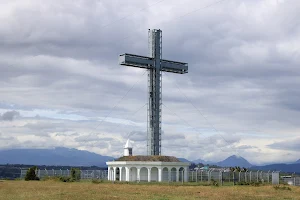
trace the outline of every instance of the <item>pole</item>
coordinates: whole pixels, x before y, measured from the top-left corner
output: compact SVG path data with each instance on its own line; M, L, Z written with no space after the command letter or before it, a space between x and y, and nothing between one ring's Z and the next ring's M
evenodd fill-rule
M233 185L235 185L235 169L233 172Z
M222 187L223 185L223 171L220 171L220 183Z
M195 171L192 171L192 183L193 181L193 172Z
M203 171L201 169L200 174L201 178L200 176L201 179L201 183L203 181L202 174L203 176Z

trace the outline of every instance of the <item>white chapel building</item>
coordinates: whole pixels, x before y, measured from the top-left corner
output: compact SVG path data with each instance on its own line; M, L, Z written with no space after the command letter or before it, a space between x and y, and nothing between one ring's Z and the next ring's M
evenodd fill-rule
M188 182L189 167L190 163L186 162L180 162L176 157L170 156L133 156L132 151L132 147L128 139L124 148L124 156L114 161L110 161L106 163L108 167L108 180L113 181L124 181L137 182L141 181L148 182L168 182L170 181L177 182L181 181Z

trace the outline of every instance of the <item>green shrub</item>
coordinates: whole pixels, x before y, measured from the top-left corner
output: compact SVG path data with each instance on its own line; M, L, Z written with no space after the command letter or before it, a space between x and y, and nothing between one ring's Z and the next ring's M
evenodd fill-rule
M263 183L259 182L251 182L250 185L257 187L261 185Z
M217 181L213 180L212 179L211 185L214 186L219 186L219 183Z
M53 181L68 182L74 182L74 181L71 177L65 176L52 176L54 177L47 176L49 177L45 177L41 180L46 181Z
M291 188L287 186L283 185L284 186L277 185L272 187L276 190L287 190L291 191Z
M236 182L235 185L246 185L257 186L255 187L261 186L262 183L260 182L252 182L254 181L250 182L240 181L242 182Z
M36 166L29 168L27 172L25 177L25 181L34 180L38 180L40 179L36 176L36 172L37 168Z
M100 179L94 179L93 178L92 183L97 184L102 183L104 181L102 179L98 180Z
M60 179L59 180L62 182L73 182L74 180L70 177L62 176L58 178Z
M81 178L81 173L80 169L76 168L71 168L71 177L73 181L79 181Z

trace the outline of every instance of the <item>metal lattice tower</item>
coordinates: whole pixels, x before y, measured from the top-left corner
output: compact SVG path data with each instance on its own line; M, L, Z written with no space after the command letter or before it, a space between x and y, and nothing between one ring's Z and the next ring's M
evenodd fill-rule
M147 143L147 149L148 155L161 155L161 116L162 94L162 71L167 72L177 73L181 74L188 73L188 64L180 62L165 60L162 59L162 30L153 29L148 31L148 37L149 57L130 54L123 54L119 56L119 64L122 65L143 68L148 70L148 95L149 99L148 106L148 128L147 132L148 136Z

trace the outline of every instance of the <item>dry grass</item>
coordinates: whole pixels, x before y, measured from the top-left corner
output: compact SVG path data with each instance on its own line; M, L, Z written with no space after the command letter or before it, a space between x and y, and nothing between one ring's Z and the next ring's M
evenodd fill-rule
M207 186L177 186L152 184L146 185L148 184L120 184L106 183L94 184L90 182L67 183L51 181L35 181L31 182L19 181L2 181L0 184L0 199L3 200L95 200L104 199L109 200L116 199L126 199L135 200L146 199L165 200L170 199L174 200L185 199L189 200L194 199L229 199L233 200L248 199L300 199L300 187L291 187L291 191L287 190L276 190L271 186L262 186L258 187L248 186L225 186L221 187Z

